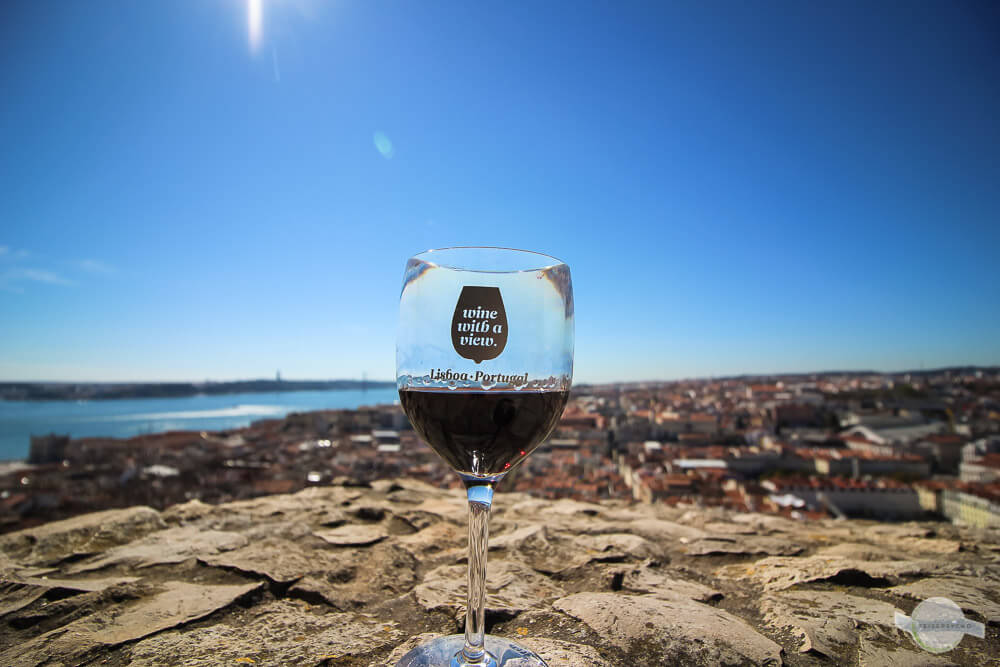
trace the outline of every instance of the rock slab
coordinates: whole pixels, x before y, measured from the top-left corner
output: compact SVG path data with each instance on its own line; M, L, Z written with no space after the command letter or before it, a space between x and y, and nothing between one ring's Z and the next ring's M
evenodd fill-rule
M720 609L681 598L665 600L647 596L632 596L610 593L580 593L556 601L554 607L584 622L597 633L625 652L648 654L648 646L653 646L658 664L681 664L696 661L712 664L738 664L748 662L760 665L782 665L781 646L760 634L742 620Z

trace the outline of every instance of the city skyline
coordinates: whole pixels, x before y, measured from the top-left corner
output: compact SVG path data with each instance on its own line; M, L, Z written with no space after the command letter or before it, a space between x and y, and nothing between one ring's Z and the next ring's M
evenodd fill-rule
M904 375L914 375L919 376L961 371L996 372L1000 367L996 365L959 364L950 366L911 368L885 370L873 368L852 368L775 372L746 372L710 375L669 377L653 377L624 380L591 381L574 379L574 386L621 386L645 384L652 385L659 383L667 384L688 381L705 382L750 379L768 379L846 376L863 376L868 375L889 377ZM7 380L0 378L0 385L95 385L134 385L138 386L168 384L189 385L224 385L244 383L269 383L274 382L291 384L310 383L368 383L374 386L397 382L393 377L369 377L365 374L360 377L281 377L275 381L274 377L260 377L181 379L160 380L156 379L88 380L55 380L51 379L31 380ZM222 393L240 393L244 390L236 389Z
M872 7L858 2L825 7L780 3L751 8L728 3L616 8L555 4L535 8L220 0L152 5L113 2L51 8L16 1L0 8L0 83L8 94L0 113L0 381L222 381L260 377L393 379L397 300L406 258L430 247L485 245L521 247L554 254L572 267L576 305L576 381L590 383L868 369L885 372L1000 363L1000 287L993 274L994 250L1000 240L999 90L994 70L1000 21L988 3Z

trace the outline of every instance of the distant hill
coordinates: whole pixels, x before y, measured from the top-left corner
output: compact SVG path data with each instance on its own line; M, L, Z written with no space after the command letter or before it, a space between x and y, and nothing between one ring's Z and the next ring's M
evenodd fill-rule
M50 382L0 382L0 400L101 400L114 399L180 397L202 394L235 394L240 393L333 390L357 390L395 387L395 382L388 381L338 380L270 380L260 379L227 382L179 383L72 383Z

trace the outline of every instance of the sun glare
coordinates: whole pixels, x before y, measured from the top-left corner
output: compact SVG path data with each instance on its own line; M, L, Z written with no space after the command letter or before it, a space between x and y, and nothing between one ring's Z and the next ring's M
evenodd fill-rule
M255 52L258 48L261 40L262 26L262 0L247 0L248 18L248 36L250 49Z

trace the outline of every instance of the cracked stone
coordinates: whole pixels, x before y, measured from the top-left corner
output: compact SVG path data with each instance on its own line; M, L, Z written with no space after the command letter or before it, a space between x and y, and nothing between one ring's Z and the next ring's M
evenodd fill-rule
M943 667L955 665L946 655L934 655L922 650L898 647L892 648L885 646L883 642L874 642L862 633L859 642L857 660L858 667Z
M417 561L410 552L396 544L384 543L369 550L352 552L351 556L333 564L335 569L317 571L297 581L289 590L290 594L310 601L321 600L342 611L349 611L373 602L395 597L411 591L417 583L416 573Z
M905 523L903 524L876 524L869 527L865 530L863 534L874 541L882 541L892 543L902 538L928 538L934 535L933 530L919 524Z
M214 506L203 502L197 499L193 499L186 502L172 506L164 510L161 514L164 521L168 523L187 523L196 521L212 514L216 511Z
M385 539L389 534L387 530L379 525L350 524L327 530L313 532L312 534L330 544L336 546L367 546Z
M231 568L239 571L266 577L278 583L289 583L311 573L328 571L335 569L338 563L349 556L338 552L310 550L299 544L285 540L274 538L251 543L244 547L230 551L198 558L206 564L215 567Z
M798 534L802 532L804 527L802 523L784 517L755 513L734 513L728 519L734 523L746 525L754 529L757 534L763 534L771 532L778 532Z
M188 559L207 556L239 548L248 544L248 538L236 533L202 529L194 526L185 526L158 531L130 543L109 549L101 556L69 566L65 571L70 574L91 571L115 565L126 564L136 568L142 568L161 564L178 563Z
M488 612L512 615L531 609L543 607L547 601L563 595L564 591L546 577L519 563L506 560L488 562L486 607ZM432 570L414 590L417 602L427 610L448 610L457 616L465 613L467 589L467 566L442 566Z
M411 511L421 512L439 517L438 518L465 525L468 515L468 506L467 499L457 495L452 497L442 498L429 498L417 506L410 508Z
M467 529L449 522L437 522L415 533L399 537L397 542L415 556L422 557L465 546Z
M980 577L943 576L929 578L890 588L889 592L920 601L933 597L944 597L950 599L967 612L971 611L985 618L987 623L995 625L1000 624L1000 604L989 598L983 589L988 586L996 596L1000 591L1000 586L995 582L989 582Z
M818 652L836 661L844 662L849 647L854 644L857 636L857 624L862 623L876 626L888 632L894 632L895 607L887 603L837 592L821 591L794 591L768 595L761 600L761 610L765 623L776 628L791 628L801 637L800 652Z
M769 555L796 555L803 551L803 547L790 543L786 538L768 537L750 537L735 539L722 539L715 537L709 537L694 541L687 545L685 553L692 556L725 555L729 554L744 555L764 554Z
M521 527L509 532L490 537L489 544L489 550L517 550L547 548L548 544L545 526L535 524Z
M650 558L662 555L662 551L654 544L643 537L622 533L616 534L588 535L581 535L574 540L580 550L578 556L586 556L588 561L619 561L627 558L642 559Z
M710 533L712 537L739 535L756 535L762 532L760 528L752 525L720 522L716 521L707 523L702 526L704 530Z
M866 544L847 542L821 548L816 551L816 556L845 558L863 561L885 561L898 560L898 554L884 548Z
M240 585L202 585L174 581L165 583L160 593L137 601L103 610L42 634L28 641L0 652L0 664L16 667L30 667L50 663L78 662L95 649L120 645L206 616L226 606L259 587L259 583Z
M564 665L576 667L613 667L595 648L589 646L556 639L519 637L513 639L533 651L553 667Z
M844 558L811 556L795 558L787 557L768 557L748 565L744 564L725 566L716 571L717 576L732 579L749 579L763 586L764 591L774 591L786 589L801 583L817 581L840 579L856 585L883 585L887 583L898 583L899 577L933 573L947 568L947 564L943 564L932 561L861 561Z
M311 487L300 493L215 505L193 502L157 513L144 507L105 513L0 537L0 665L118 664L207 666L217 664L392 665L391 654L425 631L454 633L466 599L467 506L463 493L386 479L367 488ZM772 662L783 657L772 640L784 646L791 664L948 664L918 649L909 635L887 625L888 609L939 594L959 602L969 618L989 622L991 638L1000 624L1000 530L978 530L935 522L882 525L869 521L798 521L765 515L615 502L595 504L550 501L506 492L493 509L488 623L505 622L502 633L539 650L555 667ZM746 550L763 544L807 548L809 557L720 555L728 564L720 568L694 552ZM969 638L947 658L966 665L990 663L1000 657L995 643ZM235 585L252 587L236 604L228 603L241 589L202 605L200 591ZM361 528L332 533L360 541L336 547L313 535L345 526ZM192 588L163 597L180 580ZM812 653L798 653L808 640Z
M703 530L669 521L657 519L643 519L627 523L628 532L636 534L668 548L684 540L690 541L704 538L709 535Z
M166 525L157 511L148 507L139 506L125 509L109 510L75 517L0 536L0 552L29 565L53 564L73 555L98 553L110 547L126 543L153 531L164 529Z
M30 605L48 592L48 587L33 585L26 585L5 581L0 583L0 618L16 612Z
M71 591L93 592L100 591L122 584L138 581L139 577L113 577L78 579L51 578L45 577L25 577L10 579L15 583L52 589L61 589Z
M595 517L603 514L604 509L599 505L566 499L551 501L528 497L515 503L507 510L507 515L511 517L523 517L536 519L542 517L555 520L564 517Z
M395 645L404 638L394 622L384 622L351 613L311 614L300 604L281 599L253 609L237 624L221 624L184 631L167 632L140 641L130 650L130 664L137 667L170 666L232 665L241 662L261 666L341 664L352 656L363 655L381 647Z
M647 596L630 596L612 593L579 593L555 601L554 607L582 621L612 644L632 655L639 664L676 664L680 663L735 664L749 661L758 664L781 665L781 647L757 632L742 620L723 610L681 598L665 600Z
M686 598L698 602L706 602L721 599L723 596L721 592L698 583L669 576L646 562L640 567L617 570L622 576L622 588L629 591L650 594L660 599Z
M42 593L37 604L23 605L21 609L11 612L7 620L12 627L34 627L43 632L59 625L65 625L88 614L99 612L111 605L117 605L153 594L157 589L140 581L133 581L116 584L99 590L86 592L73 589L50 588L46 586L31 587Z

